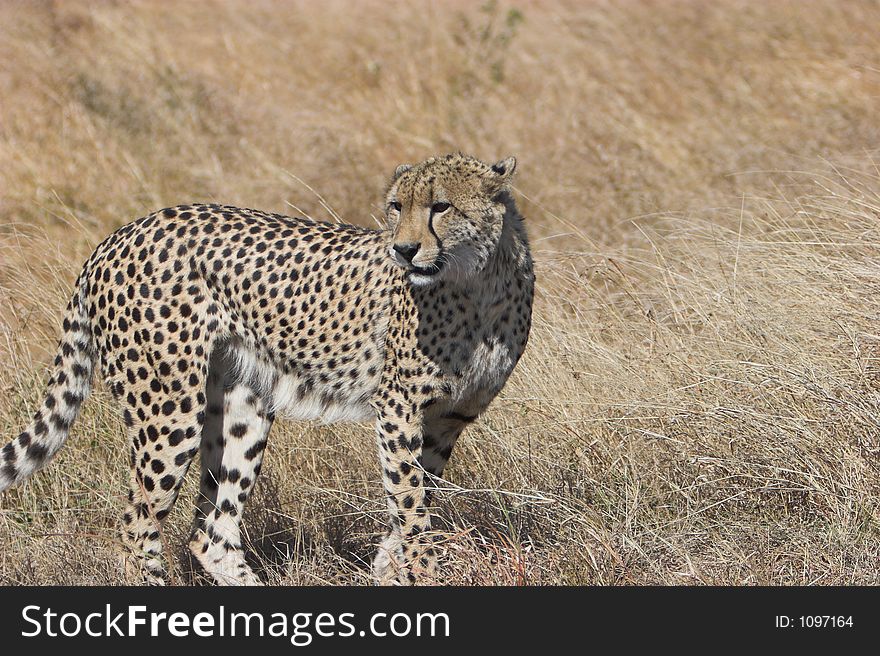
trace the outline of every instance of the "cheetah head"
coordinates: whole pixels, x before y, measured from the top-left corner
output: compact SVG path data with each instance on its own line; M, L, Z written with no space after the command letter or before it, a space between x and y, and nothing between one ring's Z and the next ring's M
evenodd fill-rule
M407 278L413 286L427 286L443 280L465 283L483 270L499 243L509 196L509 186L516 164L515 157L510 157L491 165L463 154L451 154L440 158L432 158L414 166L402 165L396 169L386 195L386 211L393 238L389 250L392 260L406 271Z

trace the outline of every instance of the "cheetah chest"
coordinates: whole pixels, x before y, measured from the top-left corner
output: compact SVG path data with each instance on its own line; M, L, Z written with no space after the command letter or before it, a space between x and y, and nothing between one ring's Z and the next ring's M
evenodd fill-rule
M463 329L450 331L443 345L443 349L434 351L434 363L439 365L443 372L444 386L449 395L440 403L446 410L469 416L475 416L481 413L497 395L506 383L522 353L521 344L515 339L508 324L500 324L493 319L492 312L482 314L483 320L475 327L473 322L464 325Z
M461 374L453 385L452 404L457 411L470 415L479 414L501 390L508 379L519 357L517 350L503 335L486 334L474 347L461 370Z
M452 298L457 314L446 313L445 320L426 321L426 329L420 332L418 340L423 355L442 371L443 387L447 392L446 398L438 401L443 409L471 417L480 414L505 385L523 351L525 341L522 337L524 327L528 322L528 304L511 297L504 291L511 286L495 285Z

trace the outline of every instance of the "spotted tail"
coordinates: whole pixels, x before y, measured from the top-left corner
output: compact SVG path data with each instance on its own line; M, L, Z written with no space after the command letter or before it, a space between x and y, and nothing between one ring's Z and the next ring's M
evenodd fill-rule
M82 403L89 393L94 360L88 317L84 309L81 295L82 283L78 280L77 291L66 310L58 352L53 365L53 372L48 382L46 395L42 405L36 412L30 425L12 441L0 450L0 492L22 481L48 462L66 441L70 427L77 415Z

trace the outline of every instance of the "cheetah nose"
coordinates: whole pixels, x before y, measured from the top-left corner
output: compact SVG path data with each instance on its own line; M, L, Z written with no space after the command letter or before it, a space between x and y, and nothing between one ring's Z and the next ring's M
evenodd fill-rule
M408 243L394 244L393 249L408 263L412 263L413 259L420 249L420 243L414 243L410 242Z

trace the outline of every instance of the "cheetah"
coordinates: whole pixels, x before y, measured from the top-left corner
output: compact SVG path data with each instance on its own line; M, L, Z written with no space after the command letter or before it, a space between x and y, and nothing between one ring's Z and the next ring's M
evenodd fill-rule
M511 157L490 165L460 152L396 168L385 194L386 228L375 229L296 218L216 204L190 204L161 210L121 227L100 244L85 263L63 320L63 332L44 400L29 426L0 451L0 492L40 469L61 448L89 390L95 365L121 407L129 441L130 488L121 526L127 573L143 583L164 583L161 531L192 461L200 453L200 491L188 548L216 584L260 584L244 557L240 528L243 509L257 479L270 429L276 416L299 420L374 422L390 526L373 559L372 574L377 584L406 585L438 576L438 546L431 533L431 494L464 428L475 421L502 389L524 350L530 331L534 276L526 229L509 187L517 162Z

